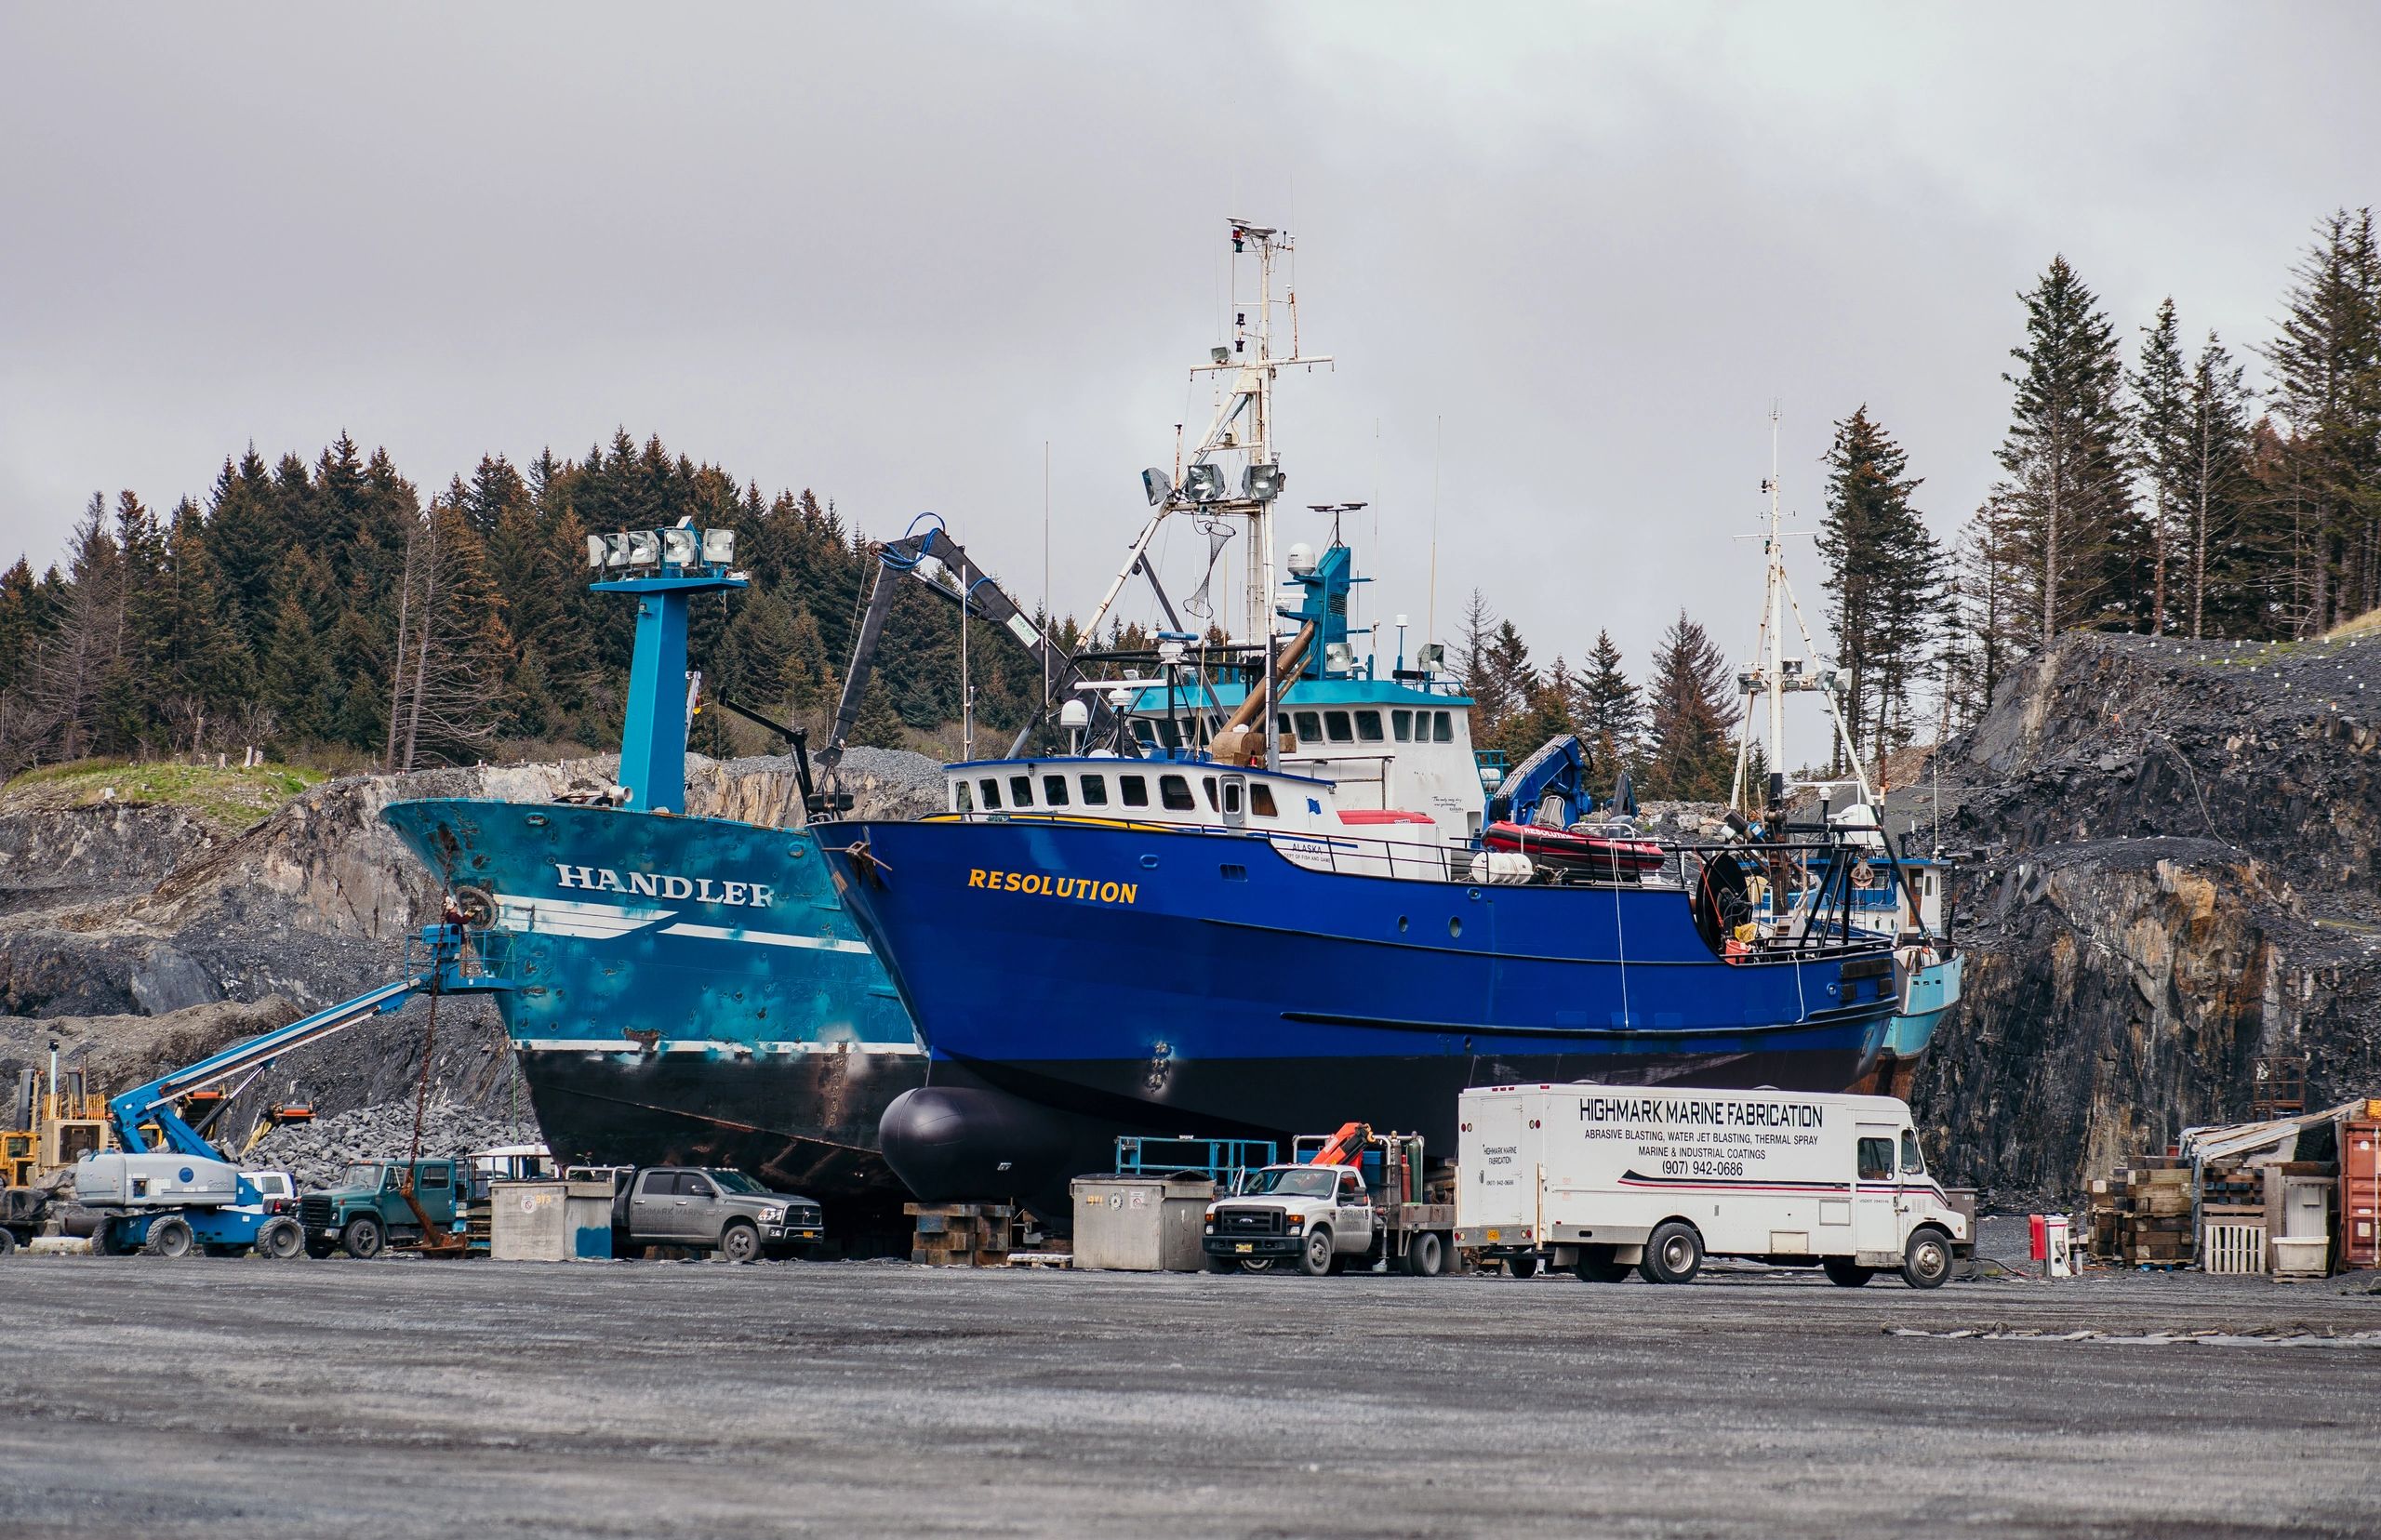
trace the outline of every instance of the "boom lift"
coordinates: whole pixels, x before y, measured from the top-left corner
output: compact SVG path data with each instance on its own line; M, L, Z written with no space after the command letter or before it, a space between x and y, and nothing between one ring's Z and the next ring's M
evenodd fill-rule
M451 922L422 927L417 943L409 944L406 976L277 1029L260 1034L110 1099L107 1122L119 1148L88 1156L74 1167L77 1201L100 1215L92 1249L106 1255L137 1250L154 1255L180 1256L197 1247L231 1252L250 1247L277 1259L301 1253L305 1235L295 1219L269 1215L259 1194L227 1154L183 1117L180 1105L193 1094L259 1069L280 1055L398 1010L417 994L440 995L487 992L512 987L471 947L462 924ZM425 1250L436 1250L450 1238L459 1252L460 1240L424 1221Z

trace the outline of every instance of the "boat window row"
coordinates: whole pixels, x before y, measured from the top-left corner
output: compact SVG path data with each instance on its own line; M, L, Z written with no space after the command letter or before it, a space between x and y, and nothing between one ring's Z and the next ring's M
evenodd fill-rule
M1385 733L1382 710L1376 709L1350 710L1298 710L1277 714L1277 730L1285 737L1294 736L1301 746L1320 744L1376 744L1387 741L1453 743L1454 736L1451 711L1400 708L1390 710ZM1177 750L1185 746L1193 719L1138 717L1133 723L1134 731L1145 747Z
M1115 805L1129 809L1151 806L1151 777L1138 773L1082 772L1072 775L1053 772L1040 775L1021 774L951 782L951 810L964 814L978 810L1106 808ZM1243 812L1243 782L1209 775L1198 777L1207 810L1236 816ZM1166 811L1191 812L1199 808L1188 776L1171 773L1155 776L1158 804ZM1270 786L1260 782L1246 787L1246 810L1262 818L1278 817L1278 805Z
M1302 744L1378 743L1384 741L1383 713L1377 710L1297 710L1276 718L1282 733L1294 733ZM1446 710L1395 709L1389 711L1389 737L1399 742L1454 742L1452 713Z

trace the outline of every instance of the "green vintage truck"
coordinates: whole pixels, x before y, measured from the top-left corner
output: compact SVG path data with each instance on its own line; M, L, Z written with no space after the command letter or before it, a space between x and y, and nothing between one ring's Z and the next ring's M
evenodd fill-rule
M416 1160L413 1202L401 1188L407 1162L392 1159L358 1162L349 1165L336 1188L302 1195L298 1205L308 1255L321 1259L338 1249L357 1259L376 1258L392 1246L403 1248L421 1242L423 1217L445 1231L456 1228L459 1201L469 1201L460 1185L470 1177L464 1162L453 1158Z

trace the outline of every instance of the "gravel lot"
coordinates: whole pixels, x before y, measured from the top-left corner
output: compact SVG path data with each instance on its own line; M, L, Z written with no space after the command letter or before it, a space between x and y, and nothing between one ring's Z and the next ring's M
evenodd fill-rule
M1807 1275L1727 1270L1684 1289L1484 1277L1428 1281L937 1271L898 1264L164 1262L20 1255L0 1265L16 1345L0 1393L0 1531L12 1534L575 1535L998 1533L1435 1535L1489 1531L1660 1534L2372 1533L2381 1503L2381 1429L2369 1406L2381 1374L2381 1305L2372 1276L2293 1287L2176 1274L1959 1282L1927 1295L1885 1281L1846 1292Z

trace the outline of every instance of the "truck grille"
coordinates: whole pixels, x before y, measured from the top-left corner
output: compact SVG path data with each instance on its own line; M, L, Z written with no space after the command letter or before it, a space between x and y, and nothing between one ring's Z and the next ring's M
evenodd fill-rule
M1217 1233L1224 1235L1270 1235L1283 1233L1283 1215L1279 1211L1271 1210L1223 1208L1218 1210L1217 1221Z
M309 1229L327 1229L333 1222L333 1204L329 1197L323 1195L305 1195L299 1200L299 1213L301 1225Z

